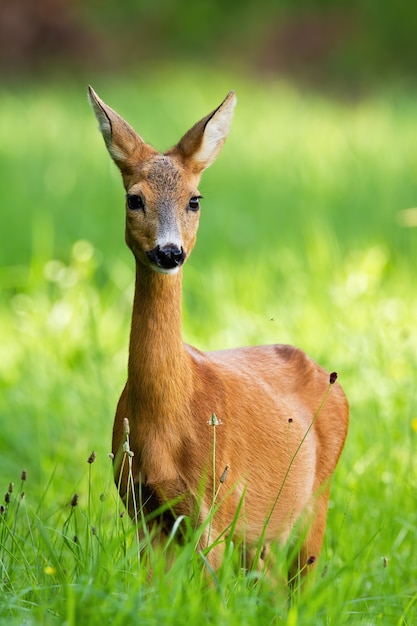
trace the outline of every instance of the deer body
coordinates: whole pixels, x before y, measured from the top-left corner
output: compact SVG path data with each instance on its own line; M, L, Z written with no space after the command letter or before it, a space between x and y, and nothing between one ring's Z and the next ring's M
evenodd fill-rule
M303 568L319 556L324 532L330 479L339 458L347 432L348 408L342 388L336 383L321 409L329 384L329 375L297 348L281 345L251 347L204 353L183 343L181 315L182 266L195 244L199 214L198 184L202 171L215 160L227 136L235 103L234 92L230 93L218 109L196 124L176 146L163 155L150 146L90 89L90 98L109 152L121 171L127 196L126 215L126 240L136 259L136 279L129 352L128 379L118 404L113 431L113 452L115 456L115 477L123 499L127 494L128 472L120 463L120 451L126 439L125 420L130 424L130 448L133 453L133 474L138 499L146 514L175 499L174 513L195 516L203 521L213 501L213 477L211 473L213 450L212 414L217 416L214 484L218 486L223 469L228 468L225 490L211 526L211 540L228 531L241 505L235 532L250 548L262 539L266 545L275 539L285 543L294 527L305 515L309 525L299 558L299 566ZM161 537L169 532L172 519L168 514L159 529ZM219 564L219 550L208 553L214 567ZM207 533L202 537L201 548L208 540Z

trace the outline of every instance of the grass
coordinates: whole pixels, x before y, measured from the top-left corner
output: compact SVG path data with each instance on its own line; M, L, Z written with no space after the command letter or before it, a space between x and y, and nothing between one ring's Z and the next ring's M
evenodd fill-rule
M163 556L155 554L153 580L138 562L136 533L123 513L112 481L109 454L113 411L125 379L133 274L133 262L123 242L123 195L118 175L107 155L86 102L84 82L2 87L0 103L0 191L3 205L0 214L0 419L0 480L6 496L0 527L1 581L0 624L175 624L190 623L319 625L409 625L417 622L416 389L417 358L415 269L417 258L417 231L405 210L415 207L417 191L416 95L390 89L350 105L298 90L286 83L260 84L191 68L183 72L169 68L151 76L90 79L100 95L157 147L166 148L235 86L239 100L231 135L218 162L205 174L201 188L204 197L199 238L184 277L184 335L189 342L206 349L258 343L287 342L299 345L330 371L336 370L350 400L352 417L348 441L334 477L324 549L315 582L289 607L271 579L258 586L235 566L235 549L231 546L216 585L207 585L201 577L205 564L192 550L192 539L179 551L172 570L166 573ZM98 458L86 463L93 448Z

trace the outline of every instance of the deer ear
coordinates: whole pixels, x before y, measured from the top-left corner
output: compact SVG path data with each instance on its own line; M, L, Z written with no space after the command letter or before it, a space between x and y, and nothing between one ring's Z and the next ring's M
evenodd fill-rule
M179 153L189 166L197 172L201 172L212 164L219 154L229 132L234 110L237 100L234 91L230 91L220 106L207 116L195 124L182 138L172 151Z
M117 113L103 102L89 85L88 92L89 100L99 124L99 128L102 134L108 150L112 158L118 166L123 172L129 169L129 164L142 159L150 148L129 124Z

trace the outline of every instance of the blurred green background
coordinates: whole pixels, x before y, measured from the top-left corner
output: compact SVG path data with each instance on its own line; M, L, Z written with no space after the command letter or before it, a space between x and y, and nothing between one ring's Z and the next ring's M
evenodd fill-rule
M198 244L184 271L184 335L188 341L209 349L256 343L289 342L299 346L330 370L337 371L351 403L352 421L348 443L336 474L329 523L338 532L341 563L349 559L356 544L373 545L363 557L375 564L382 555L393 555L399 587L416 578L416 387L417 353L416 321L417 199L417 39L415 35L417 3L303 1L177 2L112 2L56 0L1 1L0 6L0 424L0 477L6 486L25 466L39 495L55 472L60 478L51 485L51 498L64 503L85 471L85 460L93 447L106 467L114 409L125 378L134 265L124 242L123 192L118 173L108 157L85 96L88 82L153 145L166 150L196 121L218 105L231 87L237 91L238 103L231 134L219 159L204 176L201 188L204 198Z

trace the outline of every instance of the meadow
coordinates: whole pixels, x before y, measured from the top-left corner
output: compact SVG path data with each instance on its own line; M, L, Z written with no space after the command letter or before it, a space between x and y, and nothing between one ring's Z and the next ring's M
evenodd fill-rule
M18 84L0 90L0 421L0 488L5 494L0 511L0 625L191 624L202 622L234 626L243 624L400 626L417 623L417 333L415 328L417 309L417 93L391 87L349 102L303 89L283 81L261 82L190 67L161 69L149 75L89 77L96 91L158 149L168 148L196 121L219 104L231 87L239 98L231 133L220 158L205 174L200 188L204 196L198 242L184 269L184 338L203 350L264 343L290 343L299 346L330 371L336 371L352 406L349 436L333 481L325 541L315 580L288 603L272 577L259 581L237 566L234 546L230 543L224 565L208 585L202 558L194 552L192 539L180 550L172 570L165 572L163 554L152 554L153 578L148 578L133 527L125 515L113 485L109 455L114 408L125 381L134 270L133 258L124 243L124 197L119 175L107 154L86 98L86 83L81 79Z

